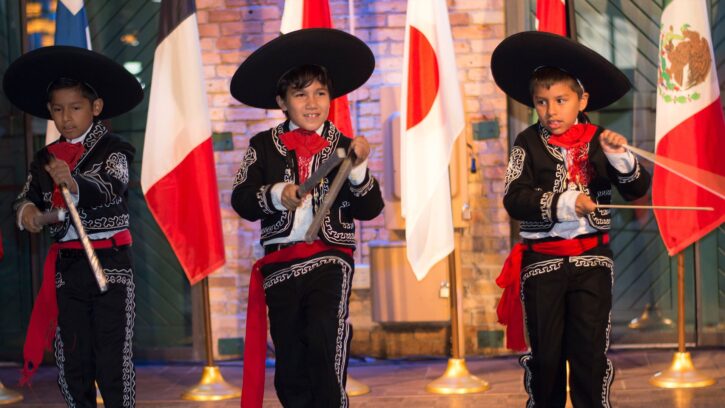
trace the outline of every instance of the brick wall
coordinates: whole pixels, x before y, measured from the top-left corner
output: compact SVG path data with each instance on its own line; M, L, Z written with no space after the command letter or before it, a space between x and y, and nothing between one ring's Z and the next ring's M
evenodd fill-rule
M461 245L464 315L468 354L501 351L494 340L492 348L478 343L479 338L499 338L501 327L495 323L495 305L500 293L494 282L508 249L509 221L502 207L503 181L507 156L506 102L504 96L495 86L490 73L490 59L492 50L504 36L503 0L449 0L448 4L460 81L463 86L469 138L473 122L496 119L502 125L499 139L472 142L472 151L477 160L478 172L468 175L472 223L464 230ZM229 81L240 62L262 44L278 35L284 0L197 0L198 18L209 103L214 132L232 132L234 150L215 152L221 199L227 261L225 268L211 276L210 284L215 350L219 339L244 337L247 291L250 269L256 255L254 248L259 237L259 224L241 220L229 206L232 181L251 136L274 125L284 118L280 111L265 111L241 105L229 95ZM400 84L406 0L354 0L354 32L372 48L377 60L375 72L366 85L349 96L353 109L353 124L357 134L366 136L374 148L369 165L375 176L384 184L380 96L380 87ZM370 290L360 289L353 292L350 310L355 332L352 353L386 357L414 354L443 354L447 353L446 328L418 325L382 327L372 321L370 314ZM361 242L389 237L381 216L372 221L359 224ZM330 0L335 28L350 31L347 0ZM356 255L356 262L368 263L368 247L363 244Z

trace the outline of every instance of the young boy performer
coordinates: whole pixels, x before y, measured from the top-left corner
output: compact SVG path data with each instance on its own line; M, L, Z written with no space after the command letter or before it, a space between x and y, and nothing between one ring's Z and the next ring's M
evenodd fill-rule
M10 65L3 80L3 89L10 101L20 109L34 116L53 120L62 137L35 154L26 183L13 205L19 229L39 234L43 227L38 221L40 214L66 207L59 186L67 186L84 228L107 277L107 291L102 293L79 239L79 233L67 216L64 221L49 225L49 231L54 240L45 262L42 285L34 306L24 349L25 364L21 383L27 383L42 361L43 351L54 341L56 362L59 370L58 384L68 407L96 407L96 381L107 407L133 407L135 403L135 373L132 358L132 343L134 316L134 287L130 247L128 197L129 165L134 155L134 148L120 137L111 133L99 120L126 113L142 100L143 92L137 80L119 64L95 52L75 47L55 46L34 50L20 57Z
M283 109L287 121L252 137L234 182L232 205L244 220L261 220L261 241L266 255L254 265L250 286L245 352L242 405L246 408L261 407L263 387L266 322L263 303L265 299L269 310L270 330L275 349L275 390L284 407L348 407L348 400L344 389L352 329L347 321L349 300L354 264L352 255L356 244L354 219L369 220L380 214L383 204L379 186L366 165L370 148L364 136L351 139L340 133L333 123L327 120L331 99L353 91L368 79L374 67L374 58L369 48L360 40L344 32L330 29L305 29L283 35L269 42L249 56L236 72L231 83L231 94L244 104L265 109ZM335 169L307 194L300 197L299 185L335 152L338 147L353 152L357 157L352 170L322 223L319 233L311 245L303 241L306 232L322 203L339 168Z
M504 205L511 217L520 221L522 243L515 246L496 282L506 289L499 305L499 319L507 324L507 341L510 348L525 349L520 299L525 310L525 321L532 352L521 357L520 362L525 371L525 388L529 395L527 407L564 407L566 400L566 361L570 362L570 380L571 398L575 407L610 407L609 392L615 370L606 355L609 340L613 277L612 253L609 247L610 212L595 205L611 203L613 185L625 200L632 200L644 196L650 184L650 176L634 157L622 147L627 142L623 136L590 123L583 111L600 109L616 101L631 88L629 81L617 68L595 52L564 37L542 32L526 32L510 36L497 47L492 56L492 72L497 85L510 97L536 109L539 121L518 135L512 149L505 180Z

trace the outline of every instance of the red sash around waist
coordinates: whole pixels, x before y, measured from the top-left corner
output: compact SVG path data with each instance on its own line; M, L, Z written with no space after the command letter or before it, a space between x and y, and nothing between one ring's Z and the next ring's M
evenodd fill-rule
M520 298L520 288L521 268L523 252L527 250L549 255L568 256L577 256L597 246L601 243L605 244L609 242L609 234L600 235L569 239L539 242L535 243L519 243L515 245L505 262L502 270L495 283L504 290L497 307L498 322L506 326L506 338L507 348L517 351L527 350L524 333L523 309Z
M331 246L317 239L311 245L303 242L273 252L261 258L253 265L249 285L243 364L243 376L241 406L245 408L262 408L265 378L264 372L266 352L267 322L265 296L261 271L263 266L275 263L292 261L299 259L308 258L318 253L332 249L338 250L352 256L352 249L343 247Z
M53 243L50 247L44 264L41 288L34 303L23 349L24 363L20 381L20 385L28 384L42 362L44 350L49 350L56 332L58 311L56 296L55 277L57 256L61 249L83 249L82 243L78 240ZM91 241L93 247L99 249L130 245L132 240L129 230L124 230L107 239Z

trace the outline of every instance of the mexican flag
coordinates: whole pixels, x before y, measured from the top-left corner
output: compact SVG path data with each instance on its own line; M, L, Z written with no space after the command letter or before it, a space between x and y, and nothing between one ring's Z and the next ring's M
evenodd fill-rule
M721 156L725 150L725 127L707 10L707 2L703 0L671 0L665 7L662 14L659 43L656 118L656 154L669 164L668 168L678 170L679 176L660 166L654 167L652 199L654 205L707 206L715 208L713 212L693 211L654 210L663 241L670 255L674 255L701 238L725 221L725 187L721 181L725 175L725 161Z

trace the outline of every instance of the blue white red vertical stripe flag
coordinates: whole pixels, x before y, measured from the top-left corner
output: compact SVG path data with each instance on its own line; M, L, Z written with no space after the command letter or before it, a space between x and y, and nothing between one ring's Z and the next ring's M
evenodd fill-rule
M158 43L155 51L142 163L141 184L149 209L167 238L191 284L196 283L223 265L225 260L220 208L212 142L212 132L205 86L195 5L193 0L163 0L161 4Z
M305 28L333 28L329 3L329 0L286 0L284 8L280 30L283 34ZM330 107L329 120L346 136L353 137L353 130L347 95L343 95L333 100Z
M423 279L433 265L448 255L454 248L454 239L449 172L449 164L454 143L465 127L465 120L446 0L408 0L406 17L403 71L401 91L401 179L402 195L401 206L406 225L407 256L417 280Z
M663 241L670 255L676 254L725 222L725 186L722 181L725 176L725 160L721 157L725 149L725 121L722 108L706 0L672 0L665 6L661 18L658 62L655 153L686 178L674 174L664 167L655 166L653 175L652 200L654 205L675 205L715 207L713 212L658 210L654 211Z
M56 9L54 44L72 46L88 49L92 49L89 28L83 0L59 0ZM53 121L48 121L46 135L46 145L58 139L60 135Z

